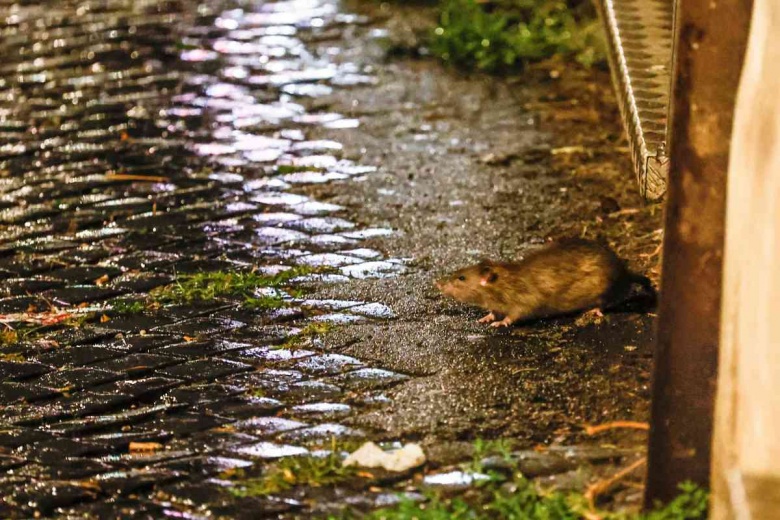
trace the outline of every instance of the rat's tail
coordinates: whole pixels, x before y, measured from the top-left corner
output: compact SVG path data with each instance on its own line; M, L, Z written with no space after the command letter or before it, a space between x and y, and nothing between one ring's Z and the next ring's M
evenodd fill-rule
M647 277L638 273L630 272L629 277L631 283L636 284L642 287L643 291L645 297L652 301L654 306L657 302L657 292L651 280Z

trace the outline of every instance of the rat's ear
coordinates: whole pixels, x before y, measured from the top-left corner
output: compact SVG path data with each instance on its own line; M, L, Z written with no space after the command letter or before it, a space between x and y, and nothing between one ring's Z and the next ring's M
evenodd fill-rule
M498 278L498 274L491 270L492 269L487 268L484 272L481 273L480 286L486 286L490 283L494 283Z

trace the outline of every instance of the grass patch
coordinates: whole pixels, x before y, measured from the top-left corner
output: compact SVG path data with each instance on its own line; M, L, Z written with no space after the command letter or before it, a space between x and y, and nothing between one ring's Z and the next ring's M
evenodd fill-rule
M466 500L460 497L447 498L439 494L428 494L426 502L421 503L405 498L395 507L377 510L364 517L371 520L489 520L497 518L516 520L581 520L591 518L586 499L581 494L543 493L537 490L533 483L518 476L508 485L490 481L480 487L479 501ZM692 484L682 484L680 488L681 494L666 506L644 514L599 511L597 517L606 520L698 520L706 518L708 503L708 493Z
M431 51L445 61L460 67L498 73L521 69L528 64L557 56L587 67L605 60L605 45L604 36L593 5L587 0L498 0L485 2L476 0L442 0L439 22L430 39Z
M256 309L275 309L284 306L284 302L281 297L268 295L256 296L255 291L262 288L275 288L282 287L291 280L297 277L313 273L315 269L308 267L296 267L273 275L269 275L252 272L234 272L216 271L182 275L172 284L153 290L151 295L154 300L161 303L185 304L201 301L210 301L222 296L234 296L243 298L245 307Z
M335 484L357 475L357 470L354 466L343 467L341 458L334 442L332 446L332 450L328 455L320 457L306 456L283 458L268 468L262 477L242 479L240 474L236 474L237 480L237 486L227 489L234 496L239 497L262 496L277 494L288 490L296 486L317 487Z
M588 518L599 518L605 520L702 520L706 518L709 497L707 492L690 483L680 485L680 495L665 506L658 506L654 511L646 513L594 511L583 493L548 492L541 490L531 481L524 478L513 464L512 477L506 477L485 469L482 460L487 457L498 456L509 462L513 461L511 440L492 441L478 440L474 443L473 460L463 466L464 471L486 473L492 477L483 481L459 496L452 496L451 493L431 491L425 493L426 500L421 502L402 496L400 502L393 507L373 511L363 518L375 520L489 520L498 518L513 520L584 520Z

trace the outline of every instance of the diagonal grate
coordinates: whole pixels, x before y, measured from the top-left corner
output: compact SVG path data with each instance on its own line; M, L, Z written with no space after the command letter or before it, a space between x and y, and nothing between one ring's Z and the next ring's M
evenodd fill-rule
M666 190L666 179L668 172L668 160L666 156L667 120L670 96L673 43L674 0L598 0L599 11L607 33L610 66L629 143L635 172L642 196L650 200L657 200L663 197Z

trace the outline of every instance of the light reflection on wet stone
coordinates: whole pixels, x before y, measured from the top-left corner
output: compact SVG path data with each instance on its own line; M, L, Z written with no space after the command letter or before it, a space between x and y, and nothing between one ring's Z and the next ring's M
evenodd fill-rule
M331 253L323 253L299 257L296 261L298 264L319 267L338 267L362 262L362 260L353 257Z
M256 444L238 448L233 451L237 454L254 458L269 459L281 458L285 457L306 455L308 451L306 448L290 445L271 443L273 442L261 442Z
M283 433L278 438L284 442L301 443L323 440L328 440L334 438L339 439L360 438L365 436L364 432L336 423L325 423L316 426Z
M378 168L344 159L336 130L358 128L360 121L324 108L334 89L370 85L376 81L368 69L342 60L335 45L321 52L306 43L366 20L337 12L335 2L302 0L254 4L219 12L215 6L200 5L198 26L190 29L172 5L143 1L135 12L120 1L73 16L71 3L58 7L57 27L44 28L62 32L63 52L50 52L48 36L9 25L12 37L4 46L23 45L26 53L12 52L15 74L0 73L10 93L29 96L21 101L0 95L0 153L12 172L25 172L25 178L0 178L0 221L6 224L4 252L16 250L44 257L42 265L23 257L9 294L0 294L0 305L29 309L39 288L54 305L73 306L84 303L99 314L75 334L60 335L44 364L22 350L25 362L12 362L12 374L25 374L25 381L8 383L9 396L52 400L44 404L4 406L4 418L49 421L51 428L100 453L83 464L109 492L158 506L145 490L188 479L188 471L219 472L251 467L247 460L307 455L308 451L294 443L327 442L332 438L364 438L365 433L337 423L354 411L344 400L369 402L351 390L387 386L403 380L404 375L368 366L356 358L321 351L323 343L306 328L394 317L383 303L295 298L299 284L346 283L354 279L394 276L403 273L404 265L360 244L393 232L385 229L364 229L343 217L344 207L304 195L312 184L355 182ZM242 310L238 297L200 308L196 305L145 306L146 292L175 280L176 275L213 269L244 270L274 276L294 266L339 269L296 277L289 291L267 288L249 293L282 306L271 310ZM205 507L196 513L166 504L165 515L198 518L215 516ZM126 454L130 442L160 442L159 452ZM151 465L149 470L109 471L104 464ZM25 443L50 433L24 426ZM103 499L81 489L74 514L83 502ZM84 38L94 38L89 54L80 54ZM29 476L49 469L41 465L27 464ZM18 516L34 516L34 510L22 505ZM141 303L138 315L121 309Z
M374 278L385 278L394 276L405 271L404 266L389 262L383 261L375 261L371 262L367 262L340 267L340 271L346 276L359 279Z
M424 477L423 482L425 485L432 486L444 487L452 489L459 489L466 488L477 482L490 480L491 476L480 473L474 473L459 471L453 471L451 472L428 475Z

